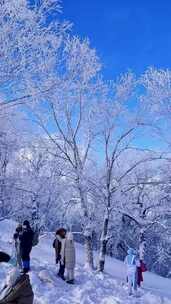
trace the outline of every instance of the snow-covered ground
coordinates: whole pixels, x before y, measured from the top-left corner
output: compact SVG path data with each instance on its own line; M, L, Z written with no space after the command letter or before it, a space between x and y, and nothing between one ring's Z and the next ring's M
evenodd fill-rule
M144 286L139 292L139 298L129 297L127 294L127 289L124 278L125 278L124 267L123 263L117 260L108 257L106 263L106 270L105 275L86 272L83 266L84 262L84 254L83 247L77 243L77 256L76 279L76 284L73 286L68 285L56 276L57 270L54 261L54 254L52 246L52 237L47 235L42 237L38 246L33 250L32 257L32 270L30 275L35 294L35 304L118 304L171 304L171 280L160 277L151 273L146 273ZM4 222L0 222L0 250L3 250L11 254L12 246L10 240L15 228L15 223L11 221L5 220ZM6 264L1 264L0 269L0 284L3 285L3 280L7 271L10 266Z

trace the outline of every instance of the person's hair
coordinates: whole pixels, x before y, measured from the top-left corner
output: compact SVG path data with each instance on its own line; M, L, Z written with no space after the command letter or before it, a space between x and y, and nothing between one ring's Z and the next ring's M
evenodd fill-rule
M64 236L67 232L68 231L64 228L60 228L56 231L56 235L60 235L58 236L63 237L63 234Z

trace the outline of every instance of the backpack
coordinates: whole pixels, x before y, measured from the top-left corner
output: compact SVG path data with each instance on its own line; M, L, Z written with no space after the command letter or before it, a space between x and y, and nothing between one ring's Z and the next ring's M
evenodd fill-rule
M40 232L37 226L36 228L33 232L32 246L34 247L38 245L39 241L39 236Z

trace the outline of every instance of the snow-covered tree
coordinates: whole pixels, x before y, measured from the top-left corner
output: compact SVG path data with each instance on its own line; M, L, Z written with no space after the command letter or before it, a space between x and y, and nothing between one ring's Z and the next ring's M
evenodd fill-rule
M116 254L118 248L125 250L128 246L138 244L142 260L149 247L158 257L158 268L155 263L151 268L168 275L168 268L163 266L170 253L169 231L170 213L170 177L169 172L170 152L164 153L165 148L170 146L170 135L168 128L170 121L171 71L150 68L137 79L133 73L129 72L121 76L115 81L105 82L101 74L101 63L94 49L92 49L88 40L75 37L69 31L70 23L58 21L61 9L59 0L26 1L28 0L11 1L3 0L0 4L0 165L0 220L10 216L20 221L24 216L38 222L43 229L54 231L58 225L77 227L84 237L86 262L89 268L93 269L93 235L96 235L96 246L100 251L98 268L103 272L106 253ZM149 137L155 134L160 137L160 149L152 149ZM145 249L145 243L149 244L149 240L154 240L152 244ZM146 148L143 148L142 137L146 143ZM118 254L119 259L123 256Z
M19 148L20 144L18 138L19 133L17 131L15 127L15 122L14 118L15 116L13 112L9 110L2 110L0 118L0 218L9 217L13 215L12 200L15 190L14 186L15 182L15 178L12 173L12 167L11 165L16 152Z
M90 48L88 40L81 41L75 38L68 38L63 49L65 60L62 64L63 75L61 71L57 71L57 75L56 79L57 83L51 91L47 92L42 103L42 98L40 103L38 98L32 113L33 119L48 138L51 143L52 147L48 152L58 160L65 163L66 169L66 176L70 179L70 183L74 184L75 190L79 198L79 202L82 214L82 224L86 250L86 262L89 267L93 268L92 231L91 210L89 210L89 203L88 198L86 169L92 145L96 135L95 121L94 118L95 108L94 103L97 103L97 96L100 90L101 82L97 77L100 67L100 63L95 50Z
M171 144L170 134L167 130L170 128L171 118L171 70L167 69L148 68L145 72L140 78L140 85L142 89L143 93L141 97L141 102L145 105L146 109L146 115L148 116L149 122L153 128L153 134L156 138L161 147L167 150L168 147L170 151L170 142Z
M118 192L120 192L123 187L124 183L127 183L131 174L138 167L145 163L149 163L162 157L160 154L149 152L141 151L137 142L137 139L141 136L141 132L146 128L146 123L144 115L144 108L141 104L141 99L136 95L138 81L132 73L127 73L119 78L115 83L110 83L110 85L106 85L101 93L97 123L98 124L99 144L101 151L101 157L104 157L104 161L101 173L101 179L93 182L97 187L96 192L98 192L101 197L102 207L104 216L101 236L100 241L99 269L103 272L108 241L110 238L109 231L110 223L114 210L117 210L118 202Z
M12 1L5 0L0 2L0 42L1 46L0 55L0 92L3 93L3 98L1 95L0 108L9 106L20 105L33 99L35 95L42 94L51 89L54 84L53 76L58 63L59 56L57 56L64 37L69 26L67 22L62 23L57 21L60 8L59 0L34 1L30 2L26 0ZM55 17L50 19L48 15L52 15ZM44 85L44 81L46 78L46 85Z

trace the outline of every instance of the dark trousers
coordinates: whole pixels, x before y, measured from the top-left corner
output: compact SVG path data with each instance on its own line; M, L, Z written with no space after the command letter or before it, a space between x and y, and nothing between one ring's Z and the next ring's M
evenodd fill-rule
M58 275L62 277L64 277L65 269L65 264L61 264L61 262L60 262Z
M30 251L21 251L21 255L22 261L23 270L26 274L30 269Z

